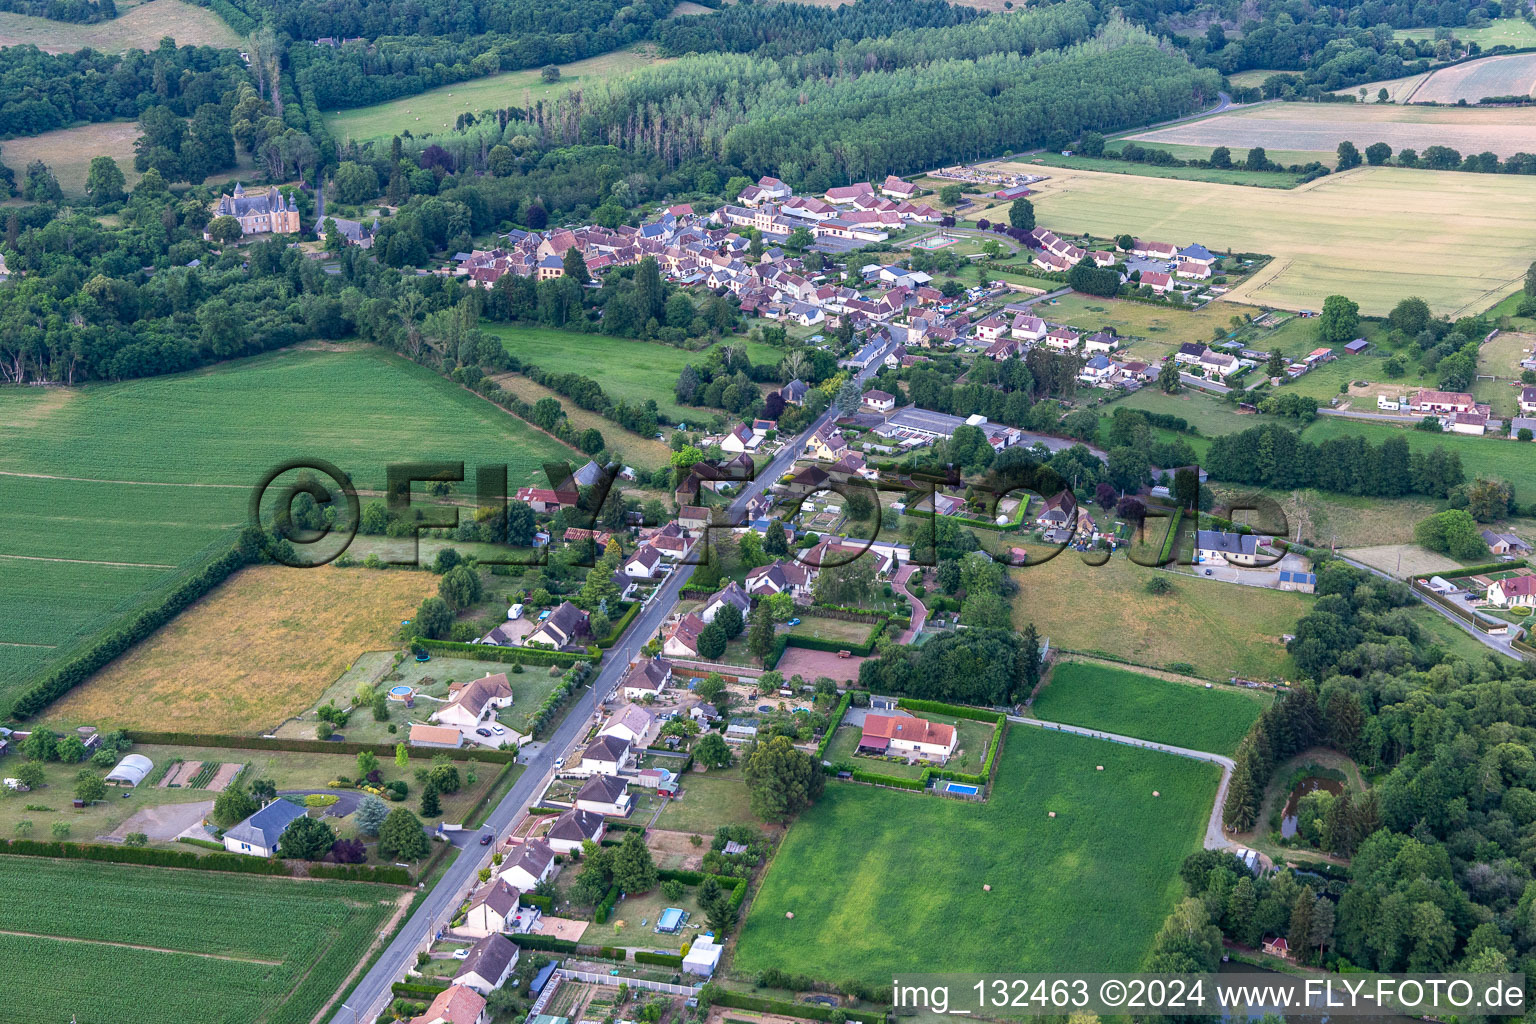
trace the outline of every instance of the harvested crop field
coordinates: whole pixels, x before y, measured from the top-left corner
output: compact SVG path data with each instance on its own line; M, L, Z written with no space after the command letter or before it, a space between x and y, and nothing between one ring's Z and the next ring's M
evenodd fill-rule
M110 53L131 49L154 50L162 37L170 36L180 45L238 48L242 39L210 9L177 0L150 0L130 9L127 4L119 4L120 17L94 24L79 24L8 12L0 12L0 47L29 44L51 53L70 53L86 47Z
M1490 57L1435 71L1407 99L1413 103L1455 103L1461 99L1471 104L1490 97L1530 95L1536 85L1536 54L1528 53Z
M1225 145L1236 151L1258 145L1269 151L1335 151L1340 141L1351 140L1363 151L1370 143L1385 142L1396 152L1406 147L1421 151L1431 145L1448 145L1464 154L1491 151L1504 158L1519 152L1536 152L1536 107L1475 109L1384 104L1310 103L1278 103L1246 108L1133 136L1138 141L1207 146ZM1442 75L1502 60L1529 61L1522 92L1528 92L1536 75L1536 54L1480 61L1435 73L1412 94L1412 100L1456 101L1432 95ZM1470 97L1468 102L1503 93L1482 92Z
M90 162L94 156L111 156L124 173L127 186L131 188L141 175L133 167L135 142L142 132L136 121L108 121L76 126L31 136L6 140L0 147L4 163L21 178L27 165L35 160L42 160L53 172L67 195L83 195Z
M1523 177L1374 167L1357 169L1290 190L1244 188L1239 186L1053 169L1034 199L1040 223L1108 236L1124 232L1186 244L1196 240L1213 250L1270 253L1275 260L1225 297L1227 301L1294 309L1319 309L1326 296L1342 292L1360 303L1364 314L1385 314L1403 295L1420 295L1439 313L1482 310L1517 288L1532 258L1530 239L1536 232L1536 191ZM1027 169L1023 164L1002 164L1006 169Z
M101 723L105 727L201 731L215 722L223 733L263 732L310 707L359 652L389 646L399 620L409 618L423 598L436 591L436 578L427 573L333 568L301 570L278 566L246 568L147 640L58 702L50 711L50 718Z

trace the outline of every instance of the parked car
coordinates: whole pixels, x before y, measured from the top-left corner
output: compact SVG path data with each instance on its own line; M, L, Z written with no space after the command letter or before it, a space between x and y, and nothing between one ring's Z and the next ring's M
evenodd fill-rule
M557 758L554 764L554 768L558 770L564 767L565 760L562 756L561 758Z
M504 735L506 730L501 726L493 723L490 727L492 732L497 735Z
M789 621L785 624L792 627L801 624L801 619L797 617L787 620Z
M490 845L494 839L494 835L490 832L485 832L481 837L479 841L479 845L486 846Z
M486 728L483 727L476 729L476 734L483 737L488 738L492 737L492 732Z
M1209 576L1213 576L1213 570L1208 568L1204 570L1204 575Z
M467 948L461 948L453 951L453 958L459 960L464 960L468 958L470 950Z

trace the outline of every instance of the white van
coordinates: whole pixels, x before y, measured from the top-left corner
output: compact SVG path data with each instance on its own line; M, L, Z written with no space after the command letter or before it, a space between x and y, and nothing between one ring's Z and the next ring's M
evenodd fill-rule
M513 604L509 610L508 615L508 620L514 620L518 619L522 616L524 607L521 603Z

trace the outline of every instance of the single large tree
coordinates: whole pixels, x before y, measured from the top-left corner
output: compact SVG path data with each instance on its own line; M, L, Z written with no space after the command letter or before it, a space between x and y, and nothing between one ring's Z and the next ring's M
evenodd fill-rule
M815 802L824 788L824 777L819 767L809 755L795 748L790 738L785 736L775 736L753 744L745 756L744 773L754 814L766 821L785 822Z
M380 829L378 849L382 856L409 861L418 860L426 856L430 849L430 841L419 818L405 807L390 810Z
M354 822L361 833L371 836L377 836L390 811L387 804L377 796L369 794L362 799L353 815Z
M105 784L101 776L93 769L87 767L81 769L77 775L75 794L75 799L80 800L88 805L105 798L106 794Z
M305 816L294 819L283 832L279 841L279 854L284 858L314 861L322 858L330 851L336 840L335 834L327 823L321 820Z
M257 801L247 793L243 786L233 785L221 792L215 799L212 816L216 824L226 828L238 823L256 812L259 808Z
M639 833L631 832L626 835L615 856L613 866L613 880L625 893L636 893L647 892L655 888L659 881L657 869L649 849Z
M1009 212L1010 227L1026 231L1032 230L1036 223L1034 207L1028 199L1021 197L1012 202Z
M1330 295L1324 301L1323 308L1318 320L1318 330L1321 340L1330 344L1341 344L1354 339L1357 335L1359 327L1359 304L1342 295Z
M729 767L735 758L729 745L718 732L709 732L704 735L695 746L693 753L695 761L711 768Z

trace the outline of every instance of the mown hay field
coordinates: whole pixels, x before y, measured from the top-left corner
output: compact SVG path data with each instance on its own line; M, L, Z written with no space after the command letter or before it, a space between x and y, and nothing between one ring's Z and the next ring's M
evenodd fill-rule
M1333 155L1341 141L1353 141L1361 151L1374 142L1387 142L1395 152L1406 147L1422 151L1430 145L1447 145L1465 154L1492 151L1504 158L1518 152L1536 152L1536 108L1494 108L1474 109L1369 103L1278 103L1238 109L1211 117L1131 136L1138 141L1204 146L1226 145L1236 151L1262 145L1273 159L1289 162L1278 154L1284 151L1310 151ZM1434 73L1412 96L1415 101L1431 99L1441 75L1502 61L1530 59L1530 71L1522 91L1528 91L1536 72L1536 54L1479 61ZM1483 73L1492 80L1493 71Z
M21 1024L45 1024L68 1019L150 1024L190 1019L231 1024L308 1024L366 952L392 911L398 890L360 883L298 880L27 857L0 857L0 919L6 922L0 945L10 991L27 995L9 1002L6 1019Z
M1212 764L1028 726L1013 726L1006 737L990 799L981 804L830 781L822 798L793 824L774 858L740 936L734 967L747 976L767 967L829 979L851 978L882 985L902 972L1099 971L1134 969L1181 892L1176 868L1199 847L1219 775Z
M1536 85L1536 54L1516 54L1490 57L1435 71L1408 97L1412 103L1455 103L1463 99L1468 103L1476 103L1485 98L1511 96L1529 96Z
M154 635L51 707L50 718L137 729L263 733L309 708L360 652L389 647L402 619L411 618L422 599L436 592L438 578L428 573L327 567L305 570L269 565L244 569Z
M1036 696L1031 710L1039 718L1212 753L1231 755L1269 699L1258 690L1211 689L1093 663L1069 661L1054 665L1047 684Z
M1380 167L1355 169L1289 191L1055 169L1034 199L1040 223L1060 229L1106 235L1126 233L1183 244L1197 241L1216 251L1264 252L1277 258L1226 296L1227 301L1292 309L1320 309L1326 296L1342 292L1358 302L1366 314L1384 314L1404 296L1420 295L1439 313L1484 309L1519 286L1531 258L1529 240L1536 231L1536 192L1522 176L1471 174Z
M1311 606L1310 596L1169 574L1130 562L1122 551L1101 566L1088 566L1070 549L1046 563L1008 570L1020 587L1012 600L1015 629L1030 621L1055 647L1163 669L1183 662L1203 679L1226 681L1235 675L1254 679L1294 678L1294 667L1280 639ZM1155 575L1173 580L1175 591L1165 596L1146 593L1146 582Z
M61 53L73 52L86 47L109 53L131 49L154 50L162 38L170 35L180 47L185 45L239 48L242 39L212 10L179 0L149 0L136 6L118 5L121 14L115 19L94 24L80 24L9 12L0 12L0 47L30 44L48 52Z

